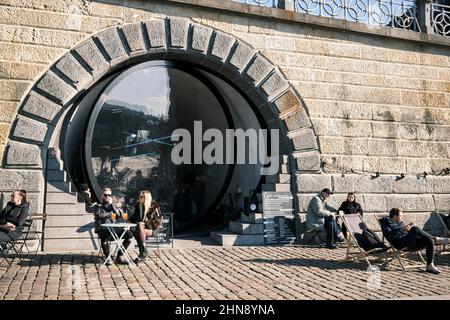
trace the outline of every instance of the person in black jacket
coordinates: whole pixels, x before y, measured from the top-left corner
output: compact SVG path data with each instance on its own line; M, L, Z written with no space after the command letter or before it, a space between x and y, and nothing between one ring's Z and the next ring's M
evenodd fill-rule
M22 226L28 216L29 212L29 204L26 198L26 190L15 190L11 195L11 201L7 203L6 207L0 212L0 242L15 240L19 237L23 227Z
M142 190L139 195L139 200L136 205L134 214L132 219L129 219L133 222L137 224L134 235L138 245L139 249L139 254L136 263L140 261L144 261L147 255L147 251L145 247L145 242L148 237L152 236L155 229L159 227L158 224L162 222L162 216L159 204L153 200L150 191L146 190Z
M380 220L383 234L388 241L397 249L400 250L406 248L409 250L417 250L425 248L426 250L426 256L427 264L426 271L435 274L439 274L440 272L434 265L433 261L434 259L434 244L449 244L450 240L447 238L436 237L429 234L418 227L412 222L406 225L403 223L402 218L403 214L401 208L394 208L390 210L389 218L386 217Z
M346 214L352 214L359 213L362 217L363 215L363 210L360 204L356 201L356 197L354 193L353 192L349 193L348 193L346 201L343 202L339 208L337 212L342 211ZM341 230L346 239L347 237L347 230L344 224L342 224L342 226Z
M112 190L109 188L104 188L102 191L103 202L98 208L95 214L95 231L99 234L102 249L104 256L104 260L108 257L110 252L110 248L109 241L113 239L108 229L104 228L101 228L101 224L108 223L113 223L114 221L112 218L112 213L116 213L116 220L120 222L126 222L122 217L122 211L113 203L112 196ZM127 230L123 236L123 242L122 244L125 249L126 250L130 244L133 237L132 231ZM125 264L126 262L123 258L123 254L119 249L116 259L116 263ZM120 236L123 232L123 228L114 228L114 231Z

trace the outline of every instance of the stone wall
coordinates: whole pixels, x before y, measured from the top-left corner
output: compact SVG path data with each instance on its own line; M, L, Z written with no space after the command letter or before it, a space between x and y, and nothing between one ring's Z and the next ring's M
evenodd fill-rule
M405 40L368 33L349 32L341 29L345 24L329 21L328 26L300 23L212 8L180 4L175 1L139 1L117 0L87 1L0 0L0 131L0 158L5 165L6 159L4 149L11 135L17 111L29 90L46 70L64 54L90 36L109 26L169 16L190 18L193 22L214 28L245 42L264 56L279 69L302 99L286 94L274 104L281 113L295 149L294 156L298 159L297 190L299 196L300 212L304 212L306 204L311 195L325 187L330 187L337 193L334 197L337 205L348 191L356 191L366 210L383 212L393 206L403 206L406 211L427 212L435 210L448 210L449 178L433 175L450 166L450 73L449 46ZM0 191L7 191L17 186L26 187L37 195L43 183L41 171L24 176L11 165L6 169L0 170ZM39 130L35 132L23 132L29 139L46 139ZM18 145L16 153L8 153L8 157L23 159L20 152L29 153ZM319 149L324 167L317 160L315 148ZM425 178L416 175L425 171L430 174ZM304 130L312 122L314 132ZM405 173L406 178L398 180L400 173ZM401 31L407 39L411 32ZM374 172L379 172L381 176L373 179Z

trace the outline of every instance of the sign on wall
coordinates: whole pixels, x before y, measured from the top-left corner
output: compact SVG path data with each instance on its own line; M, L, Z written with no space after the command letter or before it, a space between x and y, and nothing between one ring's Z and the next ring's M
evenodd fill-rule
M293 209L293 195L289 192L262 192L263 202L264 239L265 245L276 244L289 244L295 242L295 229Z

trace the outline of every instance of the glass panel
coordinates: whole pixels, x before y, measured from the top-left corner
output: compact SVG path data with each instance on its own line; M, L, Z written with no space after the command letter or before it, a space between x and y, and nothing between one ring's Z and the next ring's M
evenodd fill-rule
M179 128L187 129L191 134L192 151L194 140L194 121L202 121L202 129L215 128L223 132L228 128L227 119L218 100L205 84L189 73L163 65L157 66L145 63L120 74L107 88L97 102L102 105L93 129L91 149L92 153L92 163L94 174L100 187L111 187L113 191L130 210L135 205L140 190L148 189L166 212L175 212L176 224L186 223L205 212L217 198L221 197L220 191L226 182L229 165L175 165L171 159L171 152L175 142L170 141L173 131Z

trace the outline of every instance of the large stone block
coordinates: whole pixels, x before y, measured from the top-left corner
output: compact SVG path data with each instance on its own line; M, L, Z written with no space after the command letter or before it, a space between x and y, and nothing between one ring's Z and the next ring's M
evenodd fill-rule
M309 194L298 194L297 197L298 197L299 209L300 212L307 212L308 205L310 201L317 193L313 193Z
M245 73L250 80L251 80L252 84L257 85L264 79L271 70L273 67L267 59L266 59L260 55L257 55L255 59L251 62L250 66L247 69Z
M192 35L190 47L193 50L206 54L208 50L210 40L212 33L212 29L207 27L196 24L195 23L192 27Z
M141 23L139 22L137 23L133 23L122 26L122 31L125 37L125 39L132 53L143 51L145 50L145 44L142 31Z
M448 194L437 194L439 195L434 195L435 206L436 211L443 212L450 212L450 195Z
M43 191L43 183L44 179L42 170L30 170L8 169L0 169L0 191L11 191L17 189L24 189L28 192L38 192Z
M448 176L428 176L426 177L427 189L427 193L450 193L450 177Z
M368 154L371 156L389 156L393 157L397 156L397 143L395 140L379 139L369 139L368 142Z
M40 79L36 86L39 89L58 100L60 103L65 104L77 94L77 91L67 83L50 71L47 71L45 75Z
M146 31L148 36L150 49L165 48L167 47L166 36L165 21L163 20L151 20L144 23Z
M92 81L92 77L80 64L70 53L68 53L56 63L55 68L62 72L66 77L70 79L77 88L79 90L83 88Z
M325 188L330 188L330 190L332 186L331 179L331 175L315 174L297 174L297 182L298 192L307 193L315 193L319 192Z
M255 51L248 45L240 41L237 44L236 48L229 61L229 63L239 70L243 70L250 60L255 54Z
M382 176L377 177L370 175L354 175L354 192L361 193L388 193L388 194L392 193L394 188L393 185L394 178L391 176L386 176L380 175Z
M77 46L73 51L81 57L91 71L94 77L96 78L106 72L110 67L109 63L105 59L96 45L92 39L90 39Z
M233 38L221 32L215 32L214 42L213 43L211 51L211 55L223 61L225 61L235 41Z
M304 109L300 109L288 116L283 120L286 126L289 131L296 130L303 128L310 127L311 123L307 114L305 110Z
M295 133L295 136L292 136L292 140L294 145L295 150L296 150L318 149L317 140L313 130L310 128L305 128L307 129L303 129L297 133Z
M406 159L396 158L391 158L388 157L384 158L379 158L379 169L375 171L378 171L382 173L386 173L397 174L406 173L406 165L407 161ZM369 170L373 172L374 170Z
M286 90L289 86L288 82L286 81L284 77L280 72L281 71L277 70L275 72L270 75L268 79L267 79L262 83L261 88L265 94L265 95L269 97L269 99Z
M44 141L48 128L46 124L39 122L23 116L19 116L16 122L16 124L13 132L13 136L18 138L25 139L41 143Z
M320 169L320 155L318 151L312 151L308 152L296 153L294 156L296 160L298 170L303 171L319 171Z
M361 205L363 205L363 210L367 212L385 212L387 211L385 195L373 194L364 194L363 197L363 201L361 201L361 198L358 194L357 197L359 197Z
M346 192L354 192L355 188L355 175L346 175L343 177L340 175L333 175L332 177L332 181L333 187L335 192L345 193Z
M57 114L61 110L61 106L45 98L39 94L35 92L31 91L29 95L26 99L22 107L22 111L25 113L36 116L49 122L53 122L52 121Z
M418 178L415 176L406 176L402 179L401 180L399 176L396 176L393 180L393 192L396 193L408 193L410 194L415 193L419 193L419 194L428 192L427 191L427 184L425 179Z
M21 166L33 166L37 167L42 168L42 164L41 149L36 145L29 144L17 142L11 140L8 144L6 160L6 165Z
M111 27L96 35L96 37L100 42L109 57L112 62L121 61L127 57L126 53L119 35L117 28Z
M274 104L280 113L284 113L290 110L299 109L301 106L301 102L297 96L292 90L288 90L288 91L275 101L274 100Z
M414 211L418 212L431 211L435 210L434 200L432 195L397 195L388 194L386 197L386 205L388 210L391 208L397 207L402 209L405 211Z
M187 44L187 39L189 23L188 20L181 18L170 18L169 21L170 34L169 43L171 48L186 48Z

